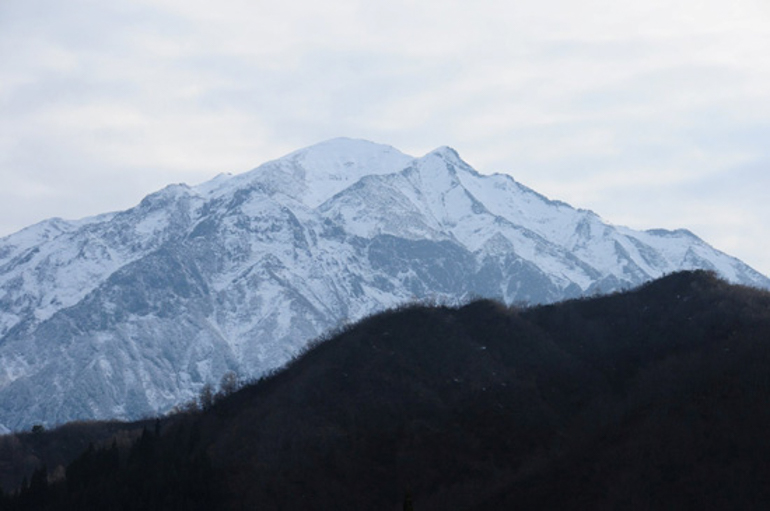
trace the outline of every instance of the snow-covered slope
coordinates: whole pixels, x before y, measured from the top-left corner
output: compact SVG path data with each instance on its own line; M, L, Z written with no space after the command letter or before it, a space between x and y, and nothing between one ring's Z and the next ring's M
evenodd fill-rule
M393 148L360 140L336 139L295 152L238 176L222 175L200 186L173 185L149 196L133 209L73 222L53 219L0 239L0 424L13 429L85 418L130 418L163 411L196 395L203 383L215 383L229 369L251 378L282 365L311 339L342 323L409 300L433 299L455 303L473 295L539 303L632 286L680 269L711 268L733 282L770 288L770 281L736 259L718 251L687 231L635 231L605 224L596 214L549 200L505 175L482 175L463 162L454 150L442 147L421 158L408 157Z

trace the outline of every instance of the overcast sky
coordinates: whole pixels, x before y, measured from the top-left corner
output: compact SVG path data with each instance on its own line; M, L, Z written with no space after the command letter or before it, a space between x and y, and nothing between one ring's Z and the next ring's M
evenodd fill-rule
M346 136L390 144L415 157L448 144L481 173L505 172L543 194L594 211L613 224L640 228L685 228L770 276L770 26L770 3L765 0L674 0L402 1L116 0L0 0L0 237L51 216L75 218L131 207L147 194L173 182L200 183L222 172L240 173L286 153L332 137Z

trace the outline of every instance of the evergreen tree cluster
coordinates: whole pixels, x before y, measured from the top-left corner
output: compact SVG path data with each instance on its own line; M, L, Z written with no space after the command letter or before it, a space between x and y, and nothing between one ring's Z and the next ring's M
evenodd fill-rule
M0 497L0 510L7 511L45 510L78 511L86 510L125 511L179 510L204 511L218 509L220 502L216 490L215 476L209 457L199 444L199 435L195 428L182 423L174 424L164 442L161 437L159 420L154 430L144 429L141 435L128 449L121 452L116 441L105 447L89 445L88 449L66 467L65 478L51 481L45 467L35 470L28 485L24 480L20 489L13 493Z

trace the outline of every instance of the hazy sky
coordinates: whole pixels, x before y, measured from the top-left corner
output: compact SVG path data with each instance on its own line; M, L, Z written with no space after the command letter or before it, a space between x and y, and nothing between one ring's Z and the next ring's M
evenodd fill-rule
M505 172L543 194L594 211L613 224L642 228L688 228L716 247L738 257L765 274L770 274L770 19L768 0L677 0L399 1L130 0L0 0L0 237L48 217L76 218L131 207L147 194L173 182L199 183L222 172L241 172L293 150L333 137L346 136L390 144L415 157L446 144L482 173Z

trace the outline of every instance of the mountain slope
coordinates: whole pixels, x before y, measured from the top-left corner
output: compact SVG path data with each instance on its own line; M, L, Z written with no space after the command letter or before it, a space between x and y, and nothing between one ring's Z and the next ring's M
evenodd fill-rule
M481 176L449 148L440 148L419 159L406 156L393 148L359 140L335 139L293 153L238 176L221 176L199 186L173 185L149 196L133 209L74 222L50 220L0 240L0 423L14 429L80 418L128 418L161 412L196 395L200 388L232 370L245 377L256 377L285 363L308 342L331 328L405 302L427 299L456 304L472 296L499 298L506 302L545 303L629 287L677 270L697 268L713 269L732 282L770 288L769 279L685 231L634 231L605 224L595 214L549 200L504 175Z
M168 499L191 498L205 509L400 509L408 492L416 509L765 509L770 503L767 429L770 425L768 364L770 360L770 292L726 284L707 271L676 273L628 292L525 309L482 300L458 308L410 306L370 317L311 349L279 373L222 398L204 412L166 417L107 472L99 470L80 489L70 480L50 493L51 509L109 508L119 502L124 509L169 509ZM209 467L205 479L183 470L191 466ZM19 436L24 445L46 444L29 434Z

